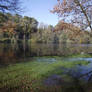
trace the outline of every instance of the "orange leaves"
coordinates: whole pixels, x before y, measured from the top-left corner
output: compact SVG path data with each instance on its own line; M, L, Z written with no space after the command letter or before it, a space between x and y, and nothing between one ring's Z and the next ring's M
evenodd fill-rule
M64 30L62 29L66 30L64 29L70 29L71 31L74 27L75 28L72 24L64 22L65 21L59 21L59 22L55 28L57 30Z
M8 22L4 23L2 27L1 26L1 30L4 32L7 32L11 34L15 34L17 32L14 31L16 27L16 24L11 21L6 21Z
M61 15L67 12L70 12L72 10L71 6L70 8L68 3L70 2L66 0L63 0L62 2L59 0L58 1L57 6L56 4L51 12L54 13L56 13L60 15Z
M82 36L83 35L85 35L89 33L85 31L82 31L80 28L73 25L69 23L65 23L64 21L60 21L56 26L55 28L55 32L59 32L57 33L63 34L63 33L69 36L68 37L71 41L71 39L75 39Z

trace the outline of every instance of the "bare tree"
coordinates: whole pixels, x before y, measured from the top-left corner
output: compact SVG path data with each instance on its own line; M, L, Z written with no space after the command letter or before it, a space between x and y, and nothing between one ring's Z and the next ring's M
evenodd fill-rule
M72 20L69 22L80 25L81 28L84 29L88 28L89 27L91 31L92 34L92 0L61 0L63 1L57 0L58 2L56 6L54 6L53 10L50 12L58 14L60 18L61 17L64 21L68 18L67 17L70 19Z
M3 12L9 11L13 12L17 12L21 10L20 7L20 3L21 5L20 0L0 0L0 11Z

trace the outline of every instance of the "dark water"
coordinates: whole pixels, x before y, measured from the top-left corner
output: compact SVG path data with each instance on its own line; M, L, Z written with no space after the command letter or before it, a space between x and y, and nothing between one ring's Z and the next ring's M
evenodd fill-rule
M37 56L64 56L77 54L84 53L91 53L92 49L92 44L54 44L48 43L50 44L36 44L30 43L22 44L24 43L16 44L10 44L0 43L0 65L3 64L15 63L21 61L22 61L29 58Z

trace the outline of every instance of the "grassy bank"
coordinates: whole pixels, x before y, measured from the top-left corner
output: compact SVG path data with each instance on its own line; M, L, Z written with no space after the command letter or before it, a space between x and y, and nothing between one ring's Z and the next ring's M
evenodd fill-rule
M66 75L61 74L63 73L63 68L71 68L76 66L77 65L87 65L91 62L84 61L80 61L72 62L74 61L70 62L61 60L63 61L61 61L58 59L57 58L55 62L47 62L49 61L43 62L46 61L42 59L42 62L40 58L40 61L37 61L38 57L36 58L35 58L32 60L28 62L22 63L11 65L9 65L9 66L5 68L1 68L0 71L0 88L2 91L3 92L3 88L5 92L12 92L11 90L17 90L19 92L30 92L31 89L31 92L34 92L33 90L35 90L35 92L37 92L38 92L37 90L41 89L38 87L42 87L43 89L42 84L43 86L43 80L44 80L50 76L54 74L56 74L62 76L67 79L65 76ZM40 92L41 92L41 90L39 91ZM48 58L50 58L49 56ZM14 92L16 91L12 91Z
M83 53L85 54L78 54L67 56L69 57L82 58L88 58L92 57L92 53L89 54L85 53L87 54Z

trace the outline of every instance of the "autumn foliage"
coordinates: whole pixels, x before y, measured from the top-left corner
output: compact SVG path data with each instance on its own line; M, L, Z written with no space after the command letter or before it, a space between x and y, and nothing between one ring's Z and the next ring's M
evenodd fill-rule
M82 30L78 27L73 25L74 24L63 22L65 21L59 21L59 22L55 27L55 33L59 35L63 35L68 37L66 38L69 39L72 41L77 41L83 38L83 40L85 39L83 37L85 36L86 38L87 34L90 38L89 34L90 34L88 31ZM61 39L63 39L62 37Z
M58 2L54 7L52 11L50 12L58 14L59 18L60 16L62 20L67 21L67 17L69 19L71 19L67 22L70 22L74 24L76 24L82 28L83 29L85 29L89 27L92 32L92 0L61 0L63 1L57 0Z

